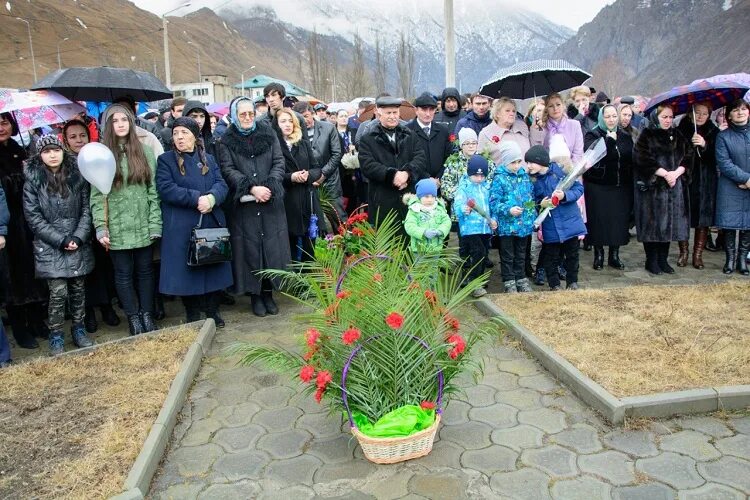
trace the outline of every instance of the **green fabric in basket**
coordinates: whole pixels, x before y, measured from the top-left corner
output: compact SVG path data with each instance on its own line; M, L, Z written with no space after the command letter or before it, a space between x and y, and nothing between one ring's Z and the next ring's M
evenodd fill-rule
M360 432L365 435L372 437L378 437L387 438L408 436L417 432L424 430L433 424L435 420L435 409L427 410L415 405L405 405L394 410L384 415L374 424L370 423L366 416L357 412L353 412L352 417L355 424Z

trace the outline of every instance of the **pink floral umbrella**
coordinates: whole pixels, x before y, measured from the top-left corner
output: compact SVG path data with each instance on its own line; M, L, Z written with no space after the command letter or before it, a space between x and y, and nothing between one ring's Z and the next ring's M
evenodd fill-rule
M21 131L25 131L50 124L64 122L73 118L78 114L87 111L84 107L53 91L40 91L18 92L3 90L0 94L0 112L11 112L15 117Z

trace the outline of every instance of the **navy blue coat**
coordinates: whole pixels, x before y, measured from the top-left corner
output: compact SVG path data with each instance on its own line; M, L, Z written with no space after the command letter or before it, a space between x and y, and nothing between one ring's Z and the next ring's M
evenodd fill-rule
M720 173L717 193L715 223L719 228L746 230L750 229L750 189L740 189L737 185L746 183L750 177L750 125L738 126L730 124L729 128L719 133L716 144L716 158L718 169Z
M203 228L217 228L217 218L220 225L226 228L226 219L220 207L227 197L228 187L223 178L216 162L211 155L205 155L210 169L205 176L201 174L200 158L197 152L191 154L183 152L185 175L179 172L176 151L167 151L158 158L156 177L156 187L161 199L163 225L161 255L161 275L159 289L161 293L179 296L201 295L231 287L233 281L230 262L200 267L188 267L187 258L191 230L198 222L201 213L197 210L198 198L203 195L212 194L216 201L212 213L203 216Z
M571 238L587 234L586 228L576 201L583 195L583 186L577 179L570 188L564 192L565 196L558 206L551 210L549 215L542 224L543 243L561 243ZM534 186L534 195L537 205L546 197L550 197L558 183L565 177L565 173L557 163L551 162L546 174L537 176Z

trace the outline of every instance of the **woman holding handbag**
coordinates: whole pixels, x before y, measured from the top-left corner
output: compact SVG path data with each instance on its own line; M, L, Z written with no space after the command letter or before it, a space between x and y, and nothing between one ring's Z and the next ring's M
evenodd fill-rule
M218 328L224 327L225 323L219 314L221 291L233 284L230 261L200 266L188 266L188 255L193 228L199 225L203 228L226 227L225 216L220 207L227 197L228 187L213 156L206 154L198 123L190 117L182 117L175 120L172 134L174 149L161 155L158 160L156 176L156 186L162 201L162 217L164 224L164 239L170 243L162 246L160 293L181 296L185 309L187 322L199 321L201 308L205 308L207 318L213 318Z

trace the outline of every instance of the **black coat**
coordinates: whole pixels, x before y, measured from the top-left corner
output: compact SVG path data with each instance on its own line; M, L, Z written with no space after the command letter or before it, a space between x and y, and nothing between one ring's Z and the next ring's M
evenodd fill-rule
M416 136L409 128L399 125L395 129L395 144L391 143L384 128L379 124L362 138L359 145L359 157L361 173L369 180L368 201L369 220L373 224L378 224L391 212L398 212L398 220L403 221L408 207L402 202L402 195L408 192L414 192L416 181L427 177L427 166L424 151L418 146ZM393 184L394 177L398 171L405 171L409 173L408 187L403 190L397 189Z
M0 186L0 236L7 236L8 225L10 218L10 216L4 191Z
M203 141L206 154L213 156L215 156L215 140L211 128L210 115L205 105L204 105L199 101L191 101L186 102L183 112L183 116L189 116L190 112L196 110L201 112L205 115L205 120L201 132L201 136Z
M94 267L94 258L91 245L92 229L92 219L89 201L90 186L79 172L75 158L71 155L65 154L61 168L66 176L68 192L66 196L48 191L47 169L39 156L35 156L26 168L26 181L24 187L24 212L28 224L34 235L34 254L36 277L41 279L82 277L90 273ZM63 250L72 237L79 246L75 251Z
M581 124L582 132L584 136L598 126L598 117L600 109L598 105L590 102L588 112L585 116L580 114L580 113L574 104L570 104L567 111L568 117L577 121Z
M315 212L321 225L323 220L318 191L312 184L320 178L322 173L315 160L310 143L301 139L289 149L284 141L280 138L282 152L284 157L285 167L283 182L285 193L284 203L286 214L288 233L293 236L307 236L311 215ZM309 172L307 183L294 183L291 179L292 173L305 170Z
M11 138L5 145L0 144L0 184L5 193L10 220L7 230L6 249L0 252L0 270L2 270L3 287L6 291L5 301L10 305L22 305L46 300L47 294L45 282L34 278L33 235L28 227L23 211L23 189L25 178L23 171L23 162L26 158L26 151Z
M234 290L238 293L248 292L259 295L261 288L261 279L256 272L265 269L285 269L291 260L284 202L284 191L282 183L285 170L284 158L277 138L269 123L258 119L255 132L245 137L231 124L216 144L217 158L223 176L229 188L228 207L228 221L233 249L233 262ZM249 202L241 203L239 199L255 186L265 186L271 190L273 197L266 203ZM273 280L276 287L280 284L279 280Z
M417 144L422 148L425 153L427 166L427 176L434 178L441 179L444 169L444 163L447 158L453 151L453 145L449 139L450 133L448 128L438 123L433 122L430 127L430 134L428 138L415 118L405 126L410 129L416 134L417 140Z
M444 89L441 95L442 107L443 107L442 111L436 113L432 123L438 123L446 127L449 133L454 133L457 122L466 115L461 106L462 98L458 90L452 87L449 87ZM456 111L450 112L445 109L445 102L448 97L454 97L458 103L458 107Z
M584 150L588 149L594 142L603 137L607 148L606 156L583 174L586 183L614 186L626 186L630 189L633 184L633 152L634 144L631 136L618 127L617 134L617 140L607 136L605 131L597 126L584 136Z
M642 242L666 242L687 240L689 236L689 210L688 189L689 171L678 178L674 187L670 188L663 178L655 176L656 169L663 168L668 171L674 171L680 166L690 168L692 148L686 138L676 129L665 130L657 128L648 128L642 132L635 146L634 159L634 174L636 181L642 188L635 189L635 205L634 209L638 240Z
M705 124L698 128L698 133L706 140L706 148L692 146L693 150L689 167L690 173L690 215L691 227L708 227L713 225L716 206L716 198L718 175L715 152L717 136L720 130L710 119ZM690 139L695 132L693 123L689 120L683 119L677 128L692 145Z
M206 266L191 267L187 265L188 248L192 230L197 224L201 213L197 210L198 198L203 195L213 194L216 203L211 213L203 216L201 228L226 227L226 220L221 206L228 194L228 188L222 176L217 163L211 155L205 156L210 170L202 176L200 158L197 152L183 154L185 174L181 174L178 167L177 153L174 149L159 156L155 182L161 201L163 228L162 238L159 289L161 293L180 296L201 295L230 287L232 283L232 272L230 263L223 263Z

